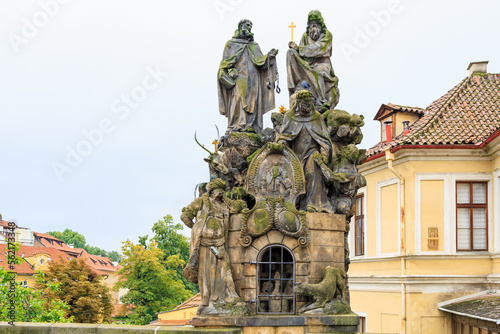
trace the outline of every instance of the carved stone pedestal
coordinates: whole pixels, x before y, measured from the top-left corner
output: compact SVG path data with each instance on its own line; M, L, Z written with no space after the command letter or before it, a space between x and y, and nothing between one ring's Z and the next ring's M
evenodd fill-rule
M331 333L356 333L359 322L359 315L352 313L344 315L328 315L308 316L292 315L286 316L282 315L268 316L230 317L196 317L192 319L192 325L198 328L241 328L241 334L286 334Z
M294 283L319 283L322 279L327 266L336 267L345 271L344 250L344 234L346 229L345 216L323 213L306 213L306 219L310 234L310 243L305 248L299 245L297 239L286 236L276 230L271 230L264 235L253 240L251 245L247 247L242 246L240 240L240 234L242 215L235 215L231 216L228 249L236 291L247 304L252 314L258 313L256 302L258 295L258 282L257 263L262 259L258 258L263 249L270 245L282 245L292 252L294 263ZM295 302L295 310L291 307L288 313L294 314L307 302L299 296Z

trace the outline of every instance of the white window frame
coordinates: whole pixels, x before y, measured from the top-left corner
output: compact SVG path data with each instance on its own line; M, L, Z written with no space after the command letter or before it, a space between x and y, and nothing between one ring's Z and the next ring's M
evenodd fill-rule
M387 257L396 256L401 254L401 219L400 213L401 201L401 197L400 190L401 192L400 181L398 178L394 177L386 180L377 182L376 187L377 187L376 194L376 205L377 209L376 218L376 252L378 257ZM382 223L381 200L381 188L392 185L396 183L397 189L397 204L394 209L396 210L398 219L398 237L397 241L398 247L398 251L391 253L382 253L382 247L381 233L382 229L381 225Z
M456 233L456 206L454 205L451 211L452 215L452 230L453 232L451 236L453 238L452 249L453 254L483 254L486 252L490 252L492 245L492 223L491 219L492 211L491 204L493 200L492 195L492 190L491 173L462 173L458 174L451 174L451 176L453 191L451 192L452 196L452 203L456 203L456 195L455 186L457 181L482 181L487 183L488 201L487 211L488 213L487 221L488 235L488 242L486 251L457 251L456 242L457 242Z
M451 213L454 208L451 201L450 191L455 188L450 183L451 181L450 174L440 173L416 173L415 176L415 250L417 254L426 255L439 255L452 253L452 245L450 238L451 234L450 225ZM422 251L421 210L421 181L434 181L432 180L443 181L443 192L444 196L443 201L444 205L443 210L444 210L443 215L444 220L443 225L444 229L440 238L444 244L444 251Z
M487 252L491 251L493 242L493 229L491 217L493 212L492 207L493 200L492 191L492 183L496 183L494 187L496 196L500 196L500 191L498 187L500 175L500 168L494 174L494 179L491 183L491 173L415 173L415 250L417 254L422 255L465 254L471 255L476 254L483 254L487 251L457 251L456 242L457 244L456 231L456 182L478 181L487 182L488 200L488 217L487 221L488 231L488 239ZM421 193L421 181L426 181L428 180L440 180L444 181L444 223L444 227L443 236L439 238L444 241L444 251L422 251L421 246L422 242L421 227L421 205L420 201ZM498 228L499 218L495 216L495 227ZM500 237L497 235L496 241L497 249Z

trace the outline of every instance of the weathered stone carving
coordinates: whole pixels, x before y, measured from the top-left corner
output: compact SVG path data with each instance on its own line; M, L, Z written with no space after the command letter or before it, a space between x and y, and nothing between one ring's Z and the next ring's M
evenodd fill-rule
M287 53L288 90L290 95L295 93L299 86L299 90L303 89L302 84L304 80L310 85L310 89L314 97L314 103L317 109L324 111L332 109L337 105L339 100L338 79L335 75L330 59L332 52L332 34L327 29L321 14L318 10L313 10L308 14L307 31L303 34L299 45L292 41L289 42L289 49Z
M224 136L215 140L216 149L213 153L200 144L210 155L205 160L210 166L210 182L200 185L200 196L182 210L181 220L191 229L191 252L189 261L183 273L188 280L199 284L202 300L197 314L207 316L240 315L250 312L293 314L306 300L306 295L312 297L311 303L300 308L299 313L341 314L350 312L346 269L349 265L347 239L349 220L353 213L353 200L358 188L364 185L364 178L358 174L357 166L365 160L365 151L356 149L362 138L363 117L333 109L339 100L338 81L331 66L332 34L326 30L320 11L310 11L306 30L298 46L292 40L287 56L288 84L290 96L290 111L283 106L271 115L273 128L263 129L263 115L275 107L274 90L277 77L276 60L277 50L272 49L267 55L263 55L258 44L253 41L252 24L249 20L241 20L234 37L226 43L222 60L218 70L219 112L228 117L228 127ZM295 282L318 282L326 266L323 282L316 284L302 283L297 297ZM345 214L345 219L334 214Z
M245 19L240 21L234 36L226 43L218 72L219 112L228 117L228 128L227 133L238 131L254 131L261 134L263 126L263 114L270 110L275 108L274 85L276 78L276 65L275 60L278 50L272 48L268 54L263 55L258 44L254 42L253 34L251 32L252 22Z
M306 90L303 90L297 93L297 99L292 109L285 114L284 121L281 129L281 133L278 137L278 143L282 145L286 144L290 146L301 162L305 174L306 190L305 196L299 199L298 208L312 212L323 212L334 213L333 208L327 196L326 185L319 165L314 161L313 156L316 152L320 154L325 162L330 160L332 144L325 124L323 118L320 113L315 110L312 101L312 93Z
M262 145L262 138L258 135L254 133L242 132L244 133L237 132L233 132L221 138L221 145L220 149L223 154L223 162L228 169L229 173L229 177L227 177L228 189L230 190L236 187L244 187L246 183L246 177L248 166L247 158L256 152Z
M247 182L247 191L256 198L256 204L252 209L243 211L243 219L241 231L241 241L243 246L250 246L252 238L260 236L275 228L284 234L298 239L300 246L306 246L309 242L309 234L305 217L305 213L295 209L295 202L298 196L305 193L305 187L303 171L299 160L290 148L274 143L267 143L254 157L249 167Z
M235 290L232 274L226 247L230 212L240 212L245 206L244 201L232 201L224 195L226 184L222 179L214 179L206 185L207 192L182 209L181 219L191 230L190 258L183 272L183 276L191 282L199 284L202 302L196 314L210 314L214 315L231 314L242 314L247 312L245 304L241 302ZM192 222L196 216L196 222Z
M342 270L338 268L328 266L325 270L324 278L320 283L316 284L303 283L298 286L298 293L305 296L312 297L313 301L305 305L299 310L299 313L312 313L335 314L343 314L351 312L349 305L345 300L346 291L345 290L345 283L346 273ZM335 300L334 298L338 291L340 295L340 300Z

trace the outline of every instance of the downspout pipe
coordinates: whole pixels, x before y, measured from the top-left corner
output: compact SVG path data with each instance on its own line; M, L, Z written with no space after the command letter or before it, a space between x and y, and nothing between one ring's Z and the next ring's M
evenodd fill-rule
M406 333L406 324L407 318L406 313L406 286L402 279L406 274L406 262L405 258L406 252L406 244L405 221L405 180L402 175L397 172L393 167L394 155L395 154L390 151L390 148L385 149L385 156L388 163L388 169L399 179L400 183L400 227L401 225L400 233L401 263L401 271L400 275L401 283L401 325L402 333Z

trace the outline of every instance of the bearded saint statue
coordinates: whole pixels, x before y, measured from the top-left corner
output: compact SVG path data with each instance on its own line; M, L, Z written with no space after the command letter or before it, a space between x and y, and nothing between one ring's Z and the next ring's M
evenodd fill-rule
M296 91L304 89L302 84L304 80L307 82L313 95L313 99L316 109L322 111L333 109L337 105L339 100L338 77L335 76L330 59L332 52L332 33L327 30L324 21L320 12L315 9L308 14L307 28L298 45L293 41L289 42L289 49L287 53L288 90L290 95L294 94Z
M227 133L249 131L261 134L263 127L263 114L275 108L274 83L276 79L275 57L279 51L272 48L268 54L263 55L259 45L254 42L254 38L251 32L252 24L251 20L243 19L239 23L234 36L226 43L218 72L218 86L219 108L220 113L228 118L228 128Z

